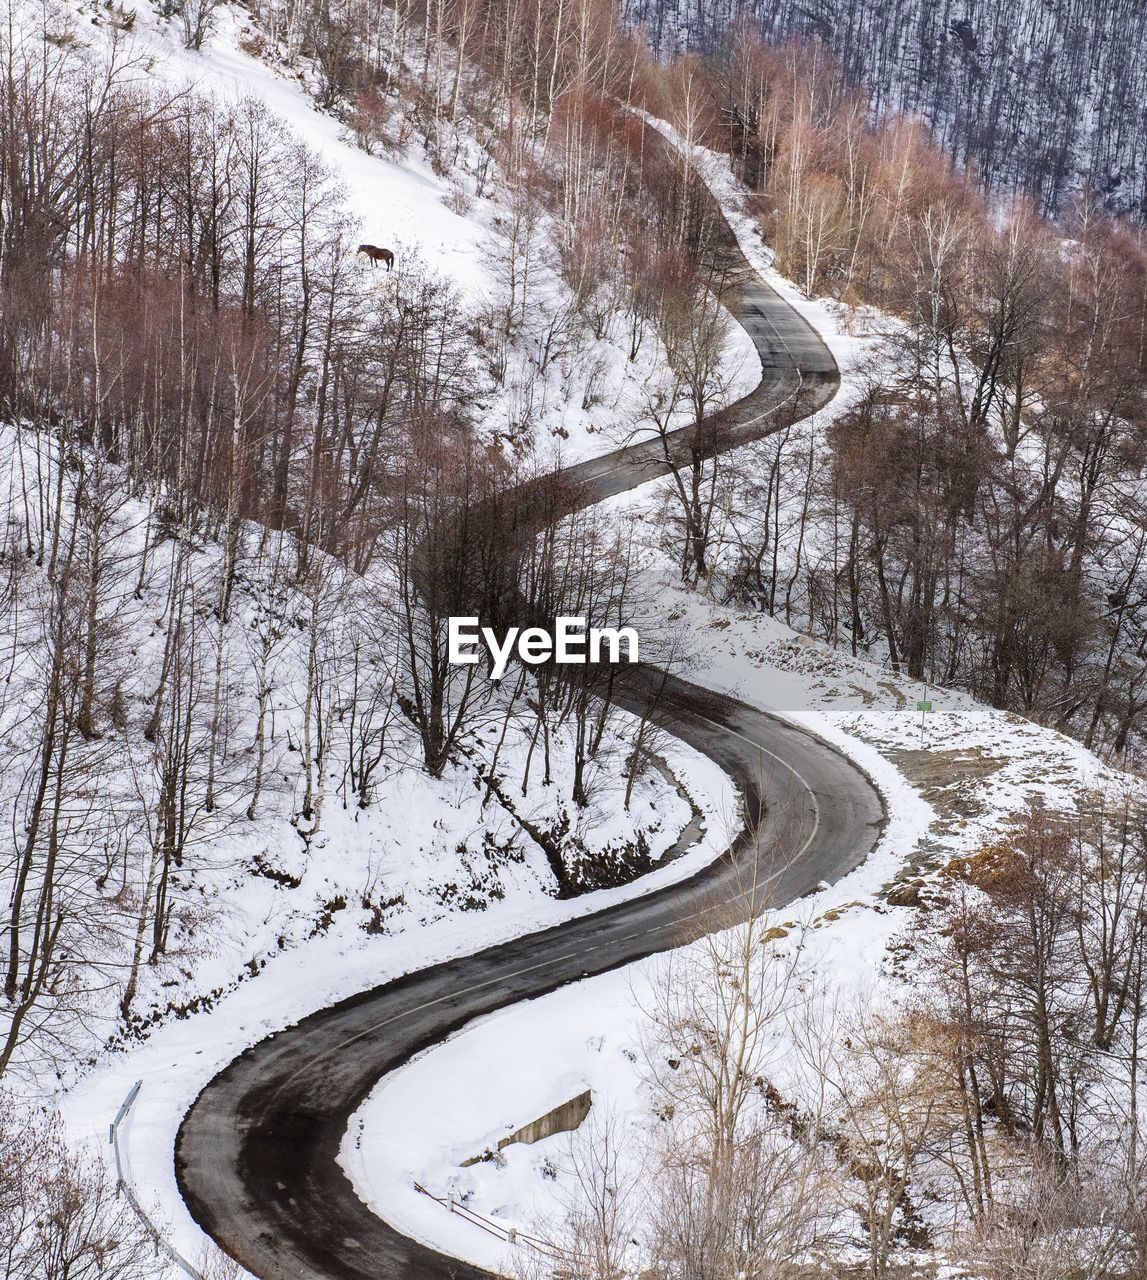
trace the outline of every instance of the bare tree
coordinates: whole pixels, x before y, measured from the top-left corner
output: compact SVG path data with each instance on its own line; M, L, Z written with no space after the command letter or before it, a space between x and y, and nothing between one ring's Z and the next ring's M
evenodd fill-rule
M681 531L677 549L683 579L695 585L705 580L711 571L710 552L722 464L715 443L721 427L719 409L724 406L736 370L729 366L726 347L732 321L721 302L726 290L720 275L702 276L684 254L677 253L662 258L658 290L657 329L667 355L668 367L662 380L651 385L647 398L648 425L637 428L637 435L654 434L669 473L674 505ZM673 438L676 428L693 423L683 438Z
M814 1076L809 1088L824 1097L824 1123L838 1133L837 1150L843 1167L850 1176L848 1193L863 1233L865 1272L872 1280L884 1280L892 1274L895 1252L901 1244L918 1243L912 1194L918 1174L932 1152L940 1127L940 1112L927 1061L899 1019L861 999L851 1009L828 1000L805 1022L800 1051L807 1070Z
M127 1202L118 1197L104 1168L96 1160L69 1154L57 1130L45 1120L15 1119L9 1106L0 1101L0 1265L9 1280L150 1280L155 1271L151 1247Z

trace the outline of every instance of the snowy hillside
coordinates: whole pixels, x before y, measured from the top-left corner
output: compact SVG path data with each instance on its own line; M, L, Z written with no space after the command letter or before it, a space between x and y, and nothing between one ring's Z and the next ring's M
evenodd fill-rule
M25 1098L84 1079L63 1105L73 1138L101 1138L136 1076L146 1084L134 1114L130 1177L146 1205L170 1182L171 1130L206 1079L251 1038L386 975L599 904L598 885L684 876L722 848L723 815L735 806L726 782L706 760L670 741L638 759L625 713L596 717L593 753L573 795L570 725L529 722L521 705L485 683L451 762L434 778L419 766L418 741L394 691L399 592L384 563L355 572L336 557L310 552L296 536L238 518L239 489L233 487L221 520L182 504L180 492L132 474L121 453L29 421L0 428L7 584L1 733L9 761L2 802L24 827L2 864L7 888L60 913L61 931L48 939L5 922L18 1012L4 1023L4 1075ZM209 115L216 140L258 136L320 188L341 259L335 268L358 307L402 314L427 292L450 297L455 331L495 327L509 287L515 312L495 343L462 353L473 396L465 405L481 441L537 470L617 442L638 426L665 376L666 353L652 329L608 313L588 323L560 273L552 226L539 222L526 245L504 249L513 203L491 152L460 134L457 162L444 177L414 140L368 155L345 124L315 108L309 71L276 63L240 9L217 9L200 51L180 48L181 19L139 7L21 9L12 54L63 49L63 75L99 74L105 56L131 92L155 93L159 119L187 100ZM759 360L744 333L730 328L719 368L723 394L734 399L759 379ZM353 253L362 240L390 245L398 257L393 275L374 268ZM181 316L166 371L192 356ZM134 1046L160 1028L154 1056L149 1069ZM39 840L68 852L67 864L39 860ZM668 422L689 420L688 408L658 399ZM34 977L39 963L62 975L41 992ZM114 396L123 385L122 366L106 375ZM193 1230L187 1254L210 1259ZM583 895L558 906L558 891ZM73 644L88 656L72 667Z
M1130 785L1069 739L1013 716L987 710L959 693L931 691L871 663L848 658L769 619L720 608L673 583L673 569L657 551L660 497L653 491L613 502L613 515L650 531L646 573L667 614L705 642L696 645L691 678L800 721L854 757L879 784L892 819L874 856L847 880L775 915L780 927L798 940L802 979L846 1002L896 1009L910 1002L915 982L913 929L940 873L991 843L1031 802L1070 811L1080 790ZM458 1168L506 1133L589 1087L597 1112L633 1135L635 1151L651 1121L640 1070L642 993L659 970L655 960L515 1008L452 1039L381 1083L347 1135L343 1160L365 1200L400 1228L449 1252L496 1269L529 1265L530 1248L515 1248L414 1190L416 1183L497 1225L546 1235L569 1212L573 1190L568 1136L508 1148L499 1159ZM371 939L333 930L274 962L259 978L203 1015L153 1033L148 1045L94 1073L66 1101L65 1112L79 1131L112 1108L132 1077L145 1081L126 1139L134 1179L151 1193L179 1248L191 1256L203 1243L179 1202L167 1157L185 1109L208 1077L250 1042L362 986L602 904L604 894L539 908L521 891L468 920L461 936L448 913L414 931L396 921L395 937ZM735 822L735 799L715 769L674 749L668 759L706 809L704 841L668 873L680 876L722 849ZM847 379L840 403L846 406L873 341L868 318L802 300L796 290L776 281L830 338ZM750 226L737 221L736 195L716 164L708 179L723 194L748 250L771 271ZM785 1092L800 1085L782 1066L794 1054L787 1029L776 1027L768 1055ZM410 885L434 883L443 856L440 849L405 872ZM323 849L361 847L365 834L357 823L324 836ZM800 428L820 448L830 414ZM660 872L623 891L638 893L661 882ZM411 801L399 801L403 828L410 829ZM922 718L914 707L926 697L935 709Z
M1147 535L1135 487L1145 468L1128 309L1141 258L1117 228L1078 248L1000 228L923 145L852 133L831 164L868 157L888 199L791 165L787 215L739 186L731 159L697 144L718 114L693 62L653 67L612 6L446 5L80 0L14 11L0 109L0 631L4 926L0 1045L0 1254L20 1280L75 1280L41 1262L69 1232L107 1280L177 1277L115 1190L121 1175L159 1234L205 1280L239 1276L179 1197L176 1133L210 1081L302 1018L401 976L630 901L718 864L752 808L717 764L623 701L610 672L513 664L503 678L446 659L445 615L565 616L638 629L646 660L812 731L887 813L872 856L841 880L684 948L498 1011L382 1078L345 1133L340 1160L365 1204L417 1241L510 1275L671 1280L690 1274L693 1223L726 1276L957 1267L976 1280L1077 1280L1075 1273L1001 1270L1037 1208L1039 1249L1074 1264L1103 1245L1124 1275L1147 1258L1141 1045L1147 949L1147 819L1134 757L1142 739ZM993 181L1031 181L1051 208L1083 174L1138 208L1138 143L1096 141L1126 110L1140 39L1084 41L1020 4L991 20L964 9L888 15L776 12L777 30L812 24L890 104L926 110L964 162L987 156ZM746 263L828 342L843 379L830 406L730 453L704 446L724 407L757 388L765 352L804 395L807 370L762 319L757 343L732 318ZM1026 300L1054 256L1076 275L1059 342L1088 337L1078 368L1044 352L1050 320L1001 324L972 266ZM1115 86L1049 161L1035 141L1067 127L1053 92L1030 120L992 107L1005 88L1033 99L1044 47L1067 66L1058 89L1092 92L1078 49L1102 47L1094 75ZM662 479L584 509L537 477L638 440ZM496 1150L499 1140L588 1089L593 1107L579 1133ZM733 14L649 8L627 16L706 45ZM844 280L837 256L883 282L895 313L810 295ZM1066 735L1002 708L1018 705L1111 751L1109 764ZM1010 19L1031 54L997 75ZM701 447L677 448L669 433L697 419ZM903 286L913 267L933 281L933 296ZM976 121L993 112L1006 139L985 137ZM720 1041L739 1016L752 1044ZM954 685L998 694L993 710ZM356 250L389 249L393 271Z
M870 93L875 111L899 110L924 120L947 152L977 172L993 193L1005 200L1016 188L1030 195L1042 213L1066 213L1072 197L1090 189L1110 208L1142 219L1147 210L1147 165L1142 124L1142 104L1147 83L1147 18L1141 5L1110 0L1074 5L1061 0L1013 0L988 6L968 0L915 0L889 5L870 0L626 0L628 20L645 25L661 50L682 45L704 49L717 48L744 16L759 24L770 43L796 36L817 41L839 59L850 79Z
M757 929L778 939L774 964L791 973L802 998L776 1014L756 1051L757 1067L795 1113L810 1105L824 1082L809 1077L808 1007L827 1005L845 1019L831 1034L846 1037L851 1019L897 1019L927 1000L933 980L928 958L936 914L982 851L996 846L1031 807L1071 815L1086 795L1143 796L1141 777L1113 770L1070 738L1013 715L996 712L957 692L907 680L878 663L853 659L771 619L725 607L675 585L673 564L663 562L659 589L673 618L704 637L691 678L803 724L847 753L875 780L888 805L889 822L874 853L858 871L805 899L765 911ZM509 1276L541 1265L552 1247L577 1248L577 1224L589 1208L586 1168L607 1159L613 1194L631 1204L620 1216L636 1233L644 1187L658 1158L664 1101L650 1078L650 1013L672 962L658 957L481 1020L381 1081L346 1133L341 1160L364 1200L403 1231L446 1252ZM876 334L891 321L808 301L773 277L828 339L846 377L839 402L796 429L808 448L823 450L826 427L855 394ZM586 1090L592 1092L593 1108L581 1131L497 1149L498 1141ZM705 167L749 253L769 275L768 255L750 224L737 218L739 198L722 162L710 157ZM638 520L656 546L663 509L651 494L616 500L617 518ZM846 1186L826 1237L838 1241L859 1236L853 1203L864 1194ZM940 1207L953 1192L941 1160L923 1172L918 1191ZM933 1246L944 1238L946 1209L923 1209ZM902 1264L929 1265L932 1253L909 1248L895 1254ZM621 1251L638 1271L647 1258L636 1246ZM968 1261L950 1246L939 1254L953 1264ZM704 969L709 944L691 948ZM840 1063L844 1079L864 1066ZM439 1100L430 1114L419 1103L429 1096ZM735 930L728 945L734 957L740 944ZM788 571L795 548L783 552Z
M625 729L609 727L597 758L588 810L555 797L548 777L570 772L561 730L514 803L476 781L491 760L515 776L535 754L530 733L495 696L488 700L461 760L435 781L418 772L404 719L378 678L393 668L394 585L383 571L360 578L325 560L301 583L297 543L246 523L223 539L217 527L173 532L158 492L140 498L122 469L95 461L80 481L48 439L27 429L3 429L4 505L11 534L33 547L40 527L27 506L43 475L60 470L59 500L78 503L81 484L101 489L100 524L85 528L100 577L88 587L99 627L116 645L99 669L100 695L114 691L115 716L77 750L109 805L134 803L163 772L154 747L153 700L171 660L172 636L200 626L217 659L211 681L195 684L195 697L225 708L225 730L207 709L192 728L197 749L208 750L207 795L184 818L194 864L170 869L170 961L142 963L153 949L148 899L168 870L149 855L146 804L114 837L125 858L117 902L124 908L104 960L114 967L127 944L134 990L122 1006L137 1032L171 1015L205 1007L286 949L329 934L338 949L503 901L515 909L555 891L545 858L523 826L568 831L568 846L607 861L640 843L642 859L654 864L694 821L692 805L709 806L704 762L649 765L626 804ZM500 227L509 215L507 188L490 156L472 139L461 139L457 166L441 177L414 141L399 153L367 154L338 120L315 109L309 75L255 55L256 31L239 8L219 9L200 52L180 48L178 21L142 4L134 8L21 13L26 42L46 33L93 60L113 38L137 81L207 97L221 122L258 112L288 148L308 147L335 184L342 216L352 220L343 250L359 297L401 292L425 271L459 294L461 310L479 318L502 297ZM476 422L486 437L541 468L616 444L640 423L666 360L653 332L645 332L631 354L632 334L611 321L596 337L573 312L543 227L537 233L523 324L509 344L497 379L477 368ZM24 722L28 703L41 696L43 632L24 627L9 649L8 735L19 758L34 758L37 743ZM723 357L722 394L735 399L759 378L759 360L743 332L733 327ZM398 255L393 276L353 256L362 239L389 243ZM30 568L16 589L26 616L40 618L46 579ZM109 991L89 1010L91 1048L114 1029L115 999ZM309 744L330 738L325 766ZM315 694L315 663L332 687ZM689 419L683 405L669 419Z
M561 278L552 217L546 216L525 234L525 264L513 261L517 228L512 184L507 183L503 158L486 132L463 119L454 130L452 161L445 165L422 139L398 136L364 151L353 125L317 108L315 68L274 49L242 6L222 5L212 8L211 31L200 52L181 47L181 22L147 3L127 3L112 10L61 5L46 18L25 8L20 25L28 37L73 41L98 56L109 39L127 45L122 55L159 87L205 95L225 117L255 103L286 142L310 149L333 181L345 217L347 250L360 240L393 248L399 274L426 267L484 321L517 286L523 331L505 349L485 357L499 368L492 379L487 368L478 411L488 436L548 467L602 451L631 434L646 415L665 366L665 352L654 333L643 332L636 342L620 316L590 325L577 315L570 288ZM729 330L721 380L723 398L732 401L752 389L759 377L759 359L742 331ZM390 288L384 269L355 258L365 287ZM414 75L422 52L416 45L407 55ZM689 421L683 408L674 420Z

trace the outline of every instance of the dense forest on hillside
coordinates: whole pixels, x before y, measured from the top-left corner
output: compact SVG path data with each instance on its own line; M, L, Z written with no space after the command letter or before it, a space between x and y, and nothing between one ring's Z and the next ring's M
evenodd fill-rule
M1029 193L1045 215L1063 210L1072 194L1086 187L1100 194L1110 209L1147 217L1147 132L1144 127L1144 104L1147 100L1147 10L1135 0L895 0L624 0L626 18L648 30L654 48L664 53L681 46L709 53L718 50L740 18L751 17L771 44L793 37L813 39L840 60L852 81L866 87L875 112L903 111L922 120L947 152L977 172L989 192L1001 196L1018 187Z

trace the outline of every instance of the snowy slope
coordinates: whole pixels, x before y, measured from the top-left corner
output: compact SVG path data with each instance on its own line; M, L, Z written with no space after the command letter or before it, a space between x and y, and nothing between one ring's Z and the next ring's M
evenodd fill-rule
M142 1045L107 1055L61 1099L70 1132L99 1142L132 1081L144 1082L124 1134L133 1182L187 1256L199 1256L206 1242L178 1199L171 1165L174 1131L197 1090L246 1045L343 996L410 970L585 911L689 872L722 850L737 804L729 783L710 763L675 745L666 752L670 770L705 814L706 836L696 849L637 884L563 904L551 900L539 851L525 846L488 878L477 832L505 841L513 824L480 813L470 776L461 767L436 784L412 770L390 778L374 809L364 814L331 803L320 839L304 852L290 821L299 783L288 779L259 826L219 832L210 847L208 893L225 935L216 955L195 957L195 979L178 987L180 1000L207 993L204 1011L162 1023ZM920 692L811 643L762 618L728 613L672 587L652 545L648 574L666 614L686 619L701 643L694 677L800 719L853 754L878 779L894 817L877 854L847 881L802 905L815 938L810 963L824 973L874 974L904 914L881 905L879 893L908 861L930 857L937 822L953 848L972 847L1037 785L1052 794L1096 773L1099 765L1062 738L945 695L932 722L951 752L1004 762L975 787L977 820L944 818L942 794L929 805L905 775L920 727L909 709ZM627 1052L633 1039L629 973L578 986L465 1033L383 1083L349 1135L346 1159L366 1198L417 1235L492 1266L494 1246L410 1190L415 1178L439 1192L454 1188L483 1212L516 1223L553 1209L552 1143L512 1151L504 1169L485 1163L461 1175L456 1162L586 1085L638 1123L640 1103ZM496 288L497 196L473 200L465 216L448 207L457 189L418 155L369 156L351 144L337 121L312 109L304 77L274 70L241 48L248 36L242 11L226 8L203 55L185 52L150 7L140 4L133 38L155 76L227 98L250 94L265 102L339 174L363 239L395 247L400 270L417 256L448 276L478 308ZM609 335L546 370L528 405L534 443L543 458L559 451L564 460L603 450L606 430L635 421L662 355L650 344L632 364ZM775 275L748 219L737 216L737 230L762 271L826 334L847 374L873 345L860 318L806 300ZM654 778L640 797L639 813L666 849L688 818L688 808L670 785ZM737 329L726 353L734 397L753 385L760 371L747 337ZM513 390L490 388L484 419L491 434L504 433L523 417ZM604 787L595 821L599 839L618 837L616 780ZM656 494L617 501L617 513L653 528ZM288 724L298 702L287 654L280 714ZM715 165L708 176L735 216L732 180ZM369 930L374 896L388 900L382 934ZM256 854L295 887L249 869ZM428 1125L418 1100L448 1098ZM562 286L552 273L542 285L556 297ZM587 369L604 390L587 397ZM824 913L853 901L857 904L832 921ZM524 348L515 355L524 374L532 357ZM459 905L476 898L479 909L459 914ZM238 982L246 964L259 976ZM217 549L203 550L205 572Z
M997 839L1006 821L1036 796L1051 809L1069 810L1080 787L1136 785L1135 780L1109 771L1078 743L1018 717L989 709L958 693L930 690L799 636L773 620L724 610L665 584L666 597L707 640L693 678L747 702L781 712L836 744L866 769L886 797L891 821L876 851L863 866L835 885L775 914L801 938L803 975L842 1001L904 1002L913 984L890 965L889 944L898 941L915 920L915 907L888 905L888 891ZM493 1222L526 1231L561 1220L571 1196L567 1135L505 1149L500 1160L459 1167L504 1136L588 1088L601 1115L612 1116L637 1138L652 1121L640 1081L641 994L659 965L655 959L586 982L482 1021L383 1080L352 1122L341 1159L363 1198L392 1223L445 1251L509 1274L531 1254L528 1243L512 1247L414 1190L415 1182ZM787 1094L785 1030L777 1027L771 1056L783 1094ZM923 726L914 705L927 694L935 709Z
M915 920L916 907L889 905L888 893L996 840L1009 819L1035 799L1054 810L1070 811L1081 787L1141 787L1140 780L1111 770L1077 742L1014 715L991 710L959 692L933 690L810 639L761 614L731 611L677 585L672 563L663 563L659 589L672 618L682 620L696 640L691 679L792 719L839 746L868 772L885 796L891 820L878 848L864 865L838 883L776 914L800 940L802 977L846 1005L854 999L896 1005L911 996L912 980L890 958ZM514 1245L415 1190L415 1183L495 1226L537 1234L561 1222L576 1194L568 1134L507 1148L496 1159L460 1167L504 1136L589 1088L596 1113L618 1123L639 1151L643 1132L654 1122L641 1085L641 1004L660 963L654 958L484 1019L383 1080L350 1125L340 1159L363 1199L402 1230L444 1251L510 1275L528 1267L534 1246L520 1240ZM799 428L815 441L856 390L858 375L889 319L806 298L777 275L752 219L738 212L741 199L725 159L699 151L696 156L755 267L825 336L843 372L843 387L834 405ZM617 517L644 522L656 543L657 501L645 491L613 500ZM783 1065L792 1055L784 1027L776 1027L770 1057L783 1095L798 1087ZM926 699L934 710L923 718L914 708Z
M669 743L663 772L652 772L639 783L629 815L621 815L621 743L603 753L613 763L599 776L592 809L581 818L587 842L600 849L644 831L655 859L670 848L700 808L704 840L641 885L557 904L541 853L497 804L483 810L471 771L460 764L435 783L414 767L389 772L368 810L347 803L333 775L320 835L303 842L296 825L302 784L296 752L305 660L296 624L307 608L305 597L272 600L266 571L282 539L261 550L258 530L247 529L240 542L237 604L226 634L228 711L237 741L249 738L254 721L251 657L269 617L278 618L285 639L276 643L268 781L257 821L211 820L197 833L195 864L177 887L196 901L170 963L145 969L134 1008L143 1045L121 1039L99 1048L115 1021L112 1004L97 1009L90 1051L58 1103L73 1138L104 1147L107 1126L135 1079L144 1085L121 1133L130 1181L186 1257L208 1256L208 1244L179 1201L170 1164L174 1133L186 1108L205 1082L246 1044L334 1000L423 964L568 917L667 879L686 876L722 850L736 799L722 774L694 752ZM222 104L254 96L336 172L362 239L395 247L399 272L418 259L449 278L476 309L496 291L498 195L473 202L466 217L450 208L457 189L416 153L371 157L353 145L337 120L313 110L305 78L246 53L253 34L241 9L220 10L217 32L200 55L182 49L171 24L141 2L129 37L130 57L162 84L204 92ZM604 447L598 432L636 419L664 359L650 338L634 363L608 334L565 363L555 362L533 392L534 442L540 455L570 457ZM163 599L179 544L171 539L154 551L138 599L130 574L121 570L103 608L125 639L124 696L131 725L141 724L163 651ZM5 427L1 436L3 506L14 523L39 470L52 469L50 444ZM109 560L126 565L137 553L147 511L138 499L124 493L106 548ZM514 379L532 376L528 343L503 388L490 388L484 422L493 436L519 416ZM759 380L759 362L747 336L735 328L726 354L733 397ZM148 745L124 739L125 758L104 779L105 794L130 796L133 776L148 771ZM220 568L221 548L209 542L191 552L193 579L208 597ZM79 11L77 32L99 46L106 17L98 6ZM553 797L535 783L521 812L552 810ZM563 285L554 272L539 274L540 288L559 301ZM35 636L22 637L20 662L35 665ZM555 772L566 774L561 739L554 743ZM512 735L503 758L509 768L520 750ZM385 591L385 583L348 584L353 591ZM588 368L598 392L587 396Z
M175 19L163 19L147 0L127 0L116 10L133 16L131 30L115 37L151 76L166 86L199 92L224 105L251 98L263 103L295 138L315 152L338 180L348 217L358 228L353 239L394 249L398 272L422 262L457 290L465 307L480 314L503 290L501 228L507 215L507 195L495 156L475 138L466 138L453 173L439 173L415 141L398 151L368 153L356 145L351 130L334 116L315 109L312 74L274 58L246 12L239 5L222 5L214 16L214 30L199 53L182 48ZM551 361L540 354L541 336L527 332L511 350L502 385L490 384L483 397L482 421L491 436L510 439L519 448L533 449L546 466L576 461L627 435L646 413L650 390L662 377L666 358L654 334L647 334L635 359L630 360L623 326L613 321L601 338L586 330L575 334L567 353ZM759 380L761 364L745 332L732 325L720 375L731 401L747 393ZM560 313L571 296L545 247L536 252L531 282L532 306L540 320ZM107 18L97 4L79 9L97 28L90 38L93 49L100 49ZM363 263L361 268L385 288L385 272ZM73 33L84 40L91 27L81 21Z

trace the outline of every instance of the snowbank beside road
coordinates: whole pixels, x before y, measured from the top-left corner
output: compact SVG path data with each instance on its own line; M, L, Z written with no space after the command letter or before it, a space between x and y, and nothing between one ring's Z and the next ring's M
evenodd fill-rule
M122 1136L138 1195L170 1229L169 1240L188 1257L195 1257L207 1241L182 1202L175 1180L172 1158L176 1133L186 1111L205 1084L247 1046L321 1008L416 969L579 916L685 878L725 850L729 816L737 813L737 798L731 783L714 764L690 749L674 742L665 752L668 763L703 811L706 829L703 839L684 856L624 887L561 902L527 893L492 904L482 912L446 915L433 922L389 936L375 937L344 932L318 937L269 961L258 977L222 997L210 1011L159 1027L137 1050L108 1057L62 1098L60 1107L70 1134L106 1142L107 1127L135 1079L144 1083Z
M935 710L926 720L922 749L918 702L924 687L799 636L771 619L719 609L690 593L666 588L668 598L706 638L691 678L767 709L783 707L786 715L839 746L869 773L886 798L891 821L869 861L833 886L778 912L778 919L802 925L803 972L846 1004L855 994L896 1004L911 991L888 967L888 944L912 922L914 908L889 906L885 891L905 875L967 854L996 839L1007 819L1036 797L1050 807L1068 808L1078 787L1122 782L1076 742L1012 715L991 710L958 693L928 691ZM592 1090L595 1108L637 1135L651 1122L640 1070L640 994L656 958L509 1009L473 1025L383 1080L351 1124L340 1157L363 1199L392 1224L438 1249L495 1270L530 1245L509 1246L414 1190L415 1182L500 1225L530 1231L540 1222L561 1220L571 1192L567 1134L504 1150L500 1159L461 1168L461 1162L583 1090Z

